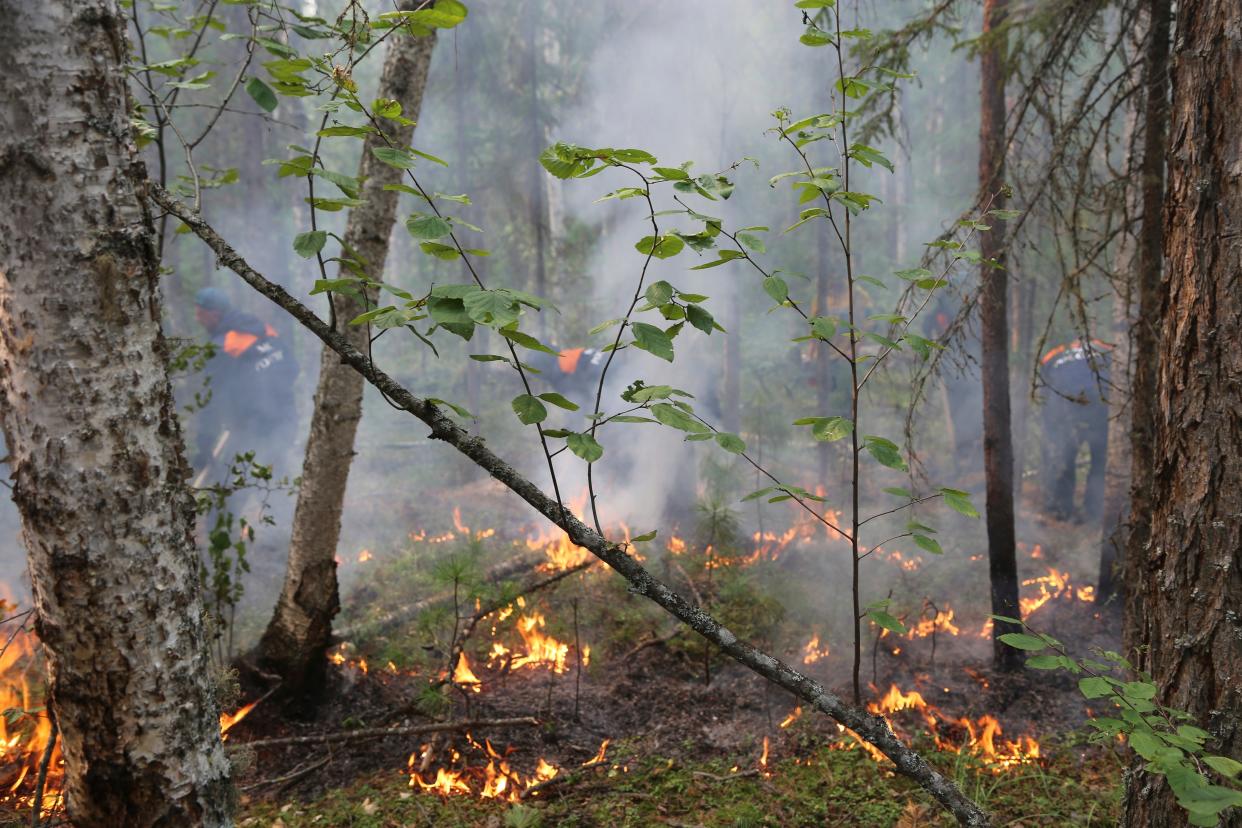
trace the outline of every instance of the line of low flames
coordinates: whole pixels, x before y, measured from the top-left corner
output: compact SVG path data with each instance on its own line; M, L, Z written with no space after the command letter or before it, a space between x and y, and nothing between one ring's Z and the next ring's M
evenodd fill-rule
M917 712L939 750L948 752L969 754L980 758L993 773L1000 773L1017 766L1030 764L1040 759L1040 744L1031 736L1021 736L1015 740L1004 739L1001 724L995 717L986 714L973 720L967 717L950 717L939 708L931 704L917 691L904 692L894 683L885 695L867 705L868 711L883 718L900 738L905 735L893 720L894 715L907 711ZM860 747L876 761L881 763L889 761L878 749L847 728L838 725L839 731L850 739L847 747ZM799 705L780 722L779 728L788 728L802 716L803 710Z
M469 744L487 757L487 765L456 769L452 767L462 761L462 754L455 750L451 751L449 766L437 768L433 777L427 772L427 779L417 770L430 746L425 744L420 750L410 755L408 762L410 786L445 797L456 796L473 796L483 799L497 799L517 803L532 789L557 777L562 770L540 756L533 774L524 777L512 767L506 755L499 754L488 740L481 745L467 733L466 739ZM587 768L604 763L610 740L605 739L594 756L580 767Z

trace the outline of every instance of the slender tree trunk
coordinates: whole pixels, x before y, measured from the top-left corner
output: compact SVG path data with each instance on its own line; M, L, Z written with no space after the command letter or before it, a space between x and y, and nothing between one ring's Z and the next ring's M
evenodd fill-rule
M67 813L77 827L230 825L229 767L221 746L215 683L210 669L192 538L193 507L167 370L167 348L161 332L155 233L143 196L146 174L130 139L127 84L121 64L128 54L124 18L111 0L0 1L0 178L0 407L27 551L39 634L49 659L51 709L62 732Z
M282 677L286 693L312 698L321 687L326 668L324 654L331 641L331 622L340 608L335 558L340 534L341 518L358 423L362 415L363 381L326 346L321 353L320 370L297 505L295 510L285 582L273 616L258 646L257 657L261 667ZM364 204L351 210L343 239L365 263L367 273L377 280L382 277L397 206L397 192L383 189L386 184L400 183L402 171L377 160L370 149L387 145L379 135L366 138L359 169ZM435 41L434 35L416 38L401 34L390 41L377 95L400 102L403 116L416 121L420 109ZM367 353L369 330L365 327L345 324L366 309L358 300L341 294L332 295L337 324L353 346ZM385 123L394 144L402 146L411 142L413 127Z
M1242 626L1237 615L1242 588L1242 436L1242 289L1242 134L1237 115L1242 109L1242 10L1235 0L1190 0L1178 3L1176 60L1173 65L1171 111L1166 119L1154 105L1164 100L1169 3L1152 2L1152 39L1148 51L1149 138L1153 157L1144 159L1145 185L1159 178L1160 125L1169 123L1169 173L1163 225L1168 268L1158 293L1161 305L1153 405L1135 425L1135 516L1150 514L1139 540L1128 548L1125 646L1140 668L1152 674L1160 702L1188 712L1211 736L1211 752L1242 759ZM1122 817L1125 826L1182 826L1188 822L1163 777L1145 773L1138 758L1130 769ZM1148 279L1160 269L1158 241L1143 235L1140 302L1150 300ZM1237 808L1222 818L1221 825L1242 826L1242 815ZM1140 453L1140 434L1150 433L1150 449Z
M983 397L983 440L986 487L986 509L992 612L997 615L1019 618L1014 507L1014 467L1010 407L1008 340L1007 274L1005 270L1004 222L990 216L987 220L992 229L981 234L981 252L985 262L981 269L981 374ZM981 112L979 174L981 195L985 198L994 196L992 209L1004 208L1003 186L1005 143L1005 49L1003 39L994 39L981 53ZM997 670L1016 670L1022 666L1021 653L998 640L1000 635L1015 630L1013 625L997 622L993 630L993 663ZM983 30L985 37L1004 23L1008 0L985 0Z
M1118 567L1126 540L1126 510L1130 479L1131 454L1130 450L1131 398L1129 384L1131 312L1129 275L1133 272L1133 248L1127 235L1122 241L1123 247L1118 256L1118 272L1128 281L1113 297L1113 349L1109 355L1110 364L1109 413L1104 494L1101 515L1101 543L1099 572L1097 586L1097 603L1109 602L1118 597L1120 585Z
M815 359L817 416L835 416L840 412L830 411L834 355L825 344L815 342ZM817 265L815 315L827 316L829 312L830 292L830 278L829 274L830 260L829 241L826 233L817 233L816 238L816 261ZM816 483L830 489L828 478L830 462L831 442L819 440L816 447L817 469Z
M538 68L540 56L539 50L540 22L542 11L539 7L539 0L528 0L528 45L527 77L529 100L528 113L528 126L530 134L530 218L533 237L533 277L532 292L537 296L547 296L546 246L548 233L546 187L547 176L540 165L534 162L546 147L540 102ZM539 336L547 335L545 314L538 314Z

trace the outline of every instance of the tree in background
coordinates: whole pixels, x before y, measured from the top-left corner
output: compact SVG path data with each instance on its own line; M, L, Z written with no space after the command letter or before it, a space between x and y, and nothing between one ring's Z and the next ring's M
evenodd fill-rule
M1164 230L1169 268L1163 284L1153 406L1135 419L1135 529L1128 553L1125 644L1140 669L1152 674L1160 702L1189 712L1208 732L1215 753L1242 759L1242 639L1237 612L1242 586L1242 390L1237 344L1242 341L1242 294L1237 287L1242 265L1242 135L1236 115L1242 108L1242 9L1233 0L1194 0L1178 4L1176 60L1173 65L1168 184ZM1145 768L1159 756L1135 756L1124 804L1125 826L1176 826L1188 823L1168 783ZM1153 2L1148 84L1150 125L1160 132L1165 37L1159 34L1168 21L1168 2ZM1141 300L1146 311L1160 260L1151 257L1159 237L1144 236ZM1154 190L1159 158L1152 156L1148 182ZM1236 808L1221 824L1242 825ZM1136 376L1136 402L1143 391L1141 366ZM1215 816L1193 824L1217 825Z
M185 481L188 475L167 375L167 349L161 332L155 233L144 199L146 173L131 144L127 85L120 61L127 53L124 22L115 3L87 0L40 3L0 1L0 62L6 82L0 90L0 153L5 169L0 181L0 411L9 447L37 614L37 631L48 655L51 712L62 734L67 812L76 826L230 825L229 767L221 746L215 681L208 660L192 538L193 506Z
M996 214L989 220L990 230L981 231L981 370L983 394L983 441L986 484L986 513L992 610L995 615L1019 618L1014 507L1014 467L1009 394L1007 273L1005 269L1004 221ZM983 199L996 192L991 206L996 210L1004 209L1003 182L1006 150L1005 129L1005 35L1002 29L1007 11L1007 0L985 0L981 57L981 109L979 161L980 194ZM993 664L999 670L1016 670L1023 664L1018 652L1000 642L999 637L1015 628L1000 621L993 628Z
M256 654L261 667L282 677L284 693L314 697L322 687L333 620L339 609L336 557L347 483L363 404L363 378L326 345L321 352L320 370L293 527L284 586ZM404 172L401 160L385 155L410 144L426 86L436 30L419 37L400 33L390 39L377 96L398 105L365 141L358 172L360 204L351 209L343 240L341 275L382 277L397 209L398 191ZM377 289L365 286L331 293L333 319L354 348L369 353L371 332L368 325L348 325L349 321L375 306ZM317 258L322 272L326 231L315 230L300 237L301 252Z

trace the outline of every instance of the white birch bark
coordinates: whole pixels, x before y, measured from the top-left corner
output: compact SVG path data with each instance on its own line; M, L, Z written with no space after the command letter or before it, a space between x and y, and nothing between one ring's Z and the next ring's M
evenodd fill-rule
M231 795L196 578L188 475L167 375L167 348L160 329L158 270L151 219L143 197L145 173L131 143L126 83L121 64L128 54L124 24L114 0L0 0L0 279L0 415L11 452L15 500L21 514L39 633L48 655L52 709L62 733L68 815L76 826L229 825Z

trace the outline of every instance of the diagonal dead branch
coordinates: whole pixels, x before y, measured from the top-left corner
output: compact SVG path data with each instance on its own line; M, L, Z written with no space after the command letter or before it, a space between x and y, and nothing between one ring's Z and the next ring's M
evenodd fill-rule
M620 546L594 531L491 451L483 439L462 429L435 405L416 396L376 366L367 355L352 346L300 301L253 269L198 213L170 195L165 189L151 183L150 199L181 221L215 252L219 264L229 269L307 328L402 410L406 410L430 428L430 438L441 440L458 450L567 533L573 542L594 554L629 581L629 590L652 600L746 667L784 688L872 744L894 763L896 770L922 787L963 825L972 828L989 828L990 816L958 788L894 735L884 719L849 705L818 682L794 670L780 660L743 641L704 610L694 606L645 569Z
M301 736L280 737L229 744L226 749L232 751L250 748L332 743L347 741L366 740L396 736L424 735L430 733L471 730L492 727L512 727L539 726L541 722L533 716L507 719L487 720L469 720L454 722L440 722L424 725L389 728L363 728L352 730Z

